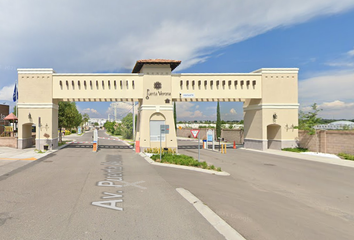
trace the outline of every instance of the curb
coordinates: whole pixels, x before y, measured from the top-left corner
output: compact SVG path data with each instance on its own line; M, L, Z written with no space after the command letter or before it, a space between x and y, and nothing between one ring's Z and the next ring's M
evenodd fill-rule
M212 170L203 169L194 167L179 165L174 164L170 164L160 163L156 162L149 157L147 156L143 153L139 153L139 155L143 158L149 163L153 165L155 165L167 167L183 169L188 170L200 172L214 175L223 176L230 176L230 174L224 171L220 172Z
M176 191L190 203L194 206L199 213L213 226L216 230L228 240L247 240L227 223L199 199L187 190L183 188L176 188Z

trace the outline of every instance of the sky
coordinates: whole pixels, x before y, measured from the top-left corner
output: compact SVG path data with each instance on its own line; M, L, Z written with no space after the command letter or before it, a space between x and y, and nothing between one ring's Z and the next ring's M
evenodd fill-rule
M12 96L17 77L17 68L52 68L58 73L130 73L138 59L162 58L179 60L183 63L173 71L177 73L246 73L261 68L299 68L299 96L300 110L308 111L313 103L317 103L322 110L319 116L330 119L354 119L354 0L304 0L290 1L276 0L172 0L168 1L156 0L107 0L103 1L83 0L70 1L18 0L0 0L0 102L14 106ZM216 103L185 102L177 104L177 121L216 120ZM107 118L109 114L113 114L113 105L117 106L118 118L124 117L132 108L131 103L92 102L88 103L76 102L80 112L89 114L91 118ZM225 120L243 120L242 103L234 102L220 102L221 118Z

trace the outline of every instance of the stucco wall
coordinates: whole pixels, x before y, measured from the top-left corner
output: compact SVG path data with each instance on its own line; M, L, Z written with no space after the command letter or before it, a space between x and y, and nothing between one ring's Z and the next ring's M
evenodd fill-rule
M5 147L17 148L17 138L15 137L1 137L0 140L0 146Z
M243 144L243 131L242 131L238 129L222 129L221 134L221 138L225 138L223 139L228 142L232 142L235 141L237 145L238 144ZM177 136L180 137L186 137L193 138L193 137L190 131L191 129L184 128L180 130L178 128L177 131ZM201 128L200 131L200 139L203 139L205 136L206 138L206 133L207 129L203 128ZM216 136L216 132L214 128L214 132Z
M354 131L326 131L322 130L318 132L317 137L319 152L335 154L341 153L354 154ZM298 130L299 135L298 139L299 147L307 148L311 151L316 152L316 139L315 135L308 135L303 130ZM237 145L243 143L243 131L235 129L223 129L220 136L229 142L235 141ZM177 137L188 137L192 138L191 129L182 128L181 130L177 129ZM206 129L200 129L201 139L206 135Z
M327 131L322 130L317 132L317 139L319 150L319 152L335 154L341 153L354 154L354 131L331 131L333 130ZM307 134L303 131L299 129L299 147L307 148L311 151L316 151L316 136Z
M228 142L234 142L234 140L236 144L243 144L244 138L244 134L243 130L235 129L223 129L221 133L221 138L223 138Z
M184 129L177 129L177 137L180 137L193 138L193 136L191 132L191 129L187 128L182 128ZM200 130L200 139L206 138L206 133L207 129L202 129L204 128L198 130Z

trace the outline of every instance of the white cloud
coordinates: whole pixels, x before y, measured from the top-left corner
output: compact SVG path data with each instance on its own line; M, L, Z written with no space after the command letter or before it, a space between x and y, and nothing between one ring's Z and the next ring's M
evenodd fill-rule
M350 103L346 103L342 101L338 100L336 100L332 102L326 102L322 103L319 107L323 109L339 109L354 108L354 102Z
M351 50L342 55L339 59L335 61L327 62L326 65L333 67L351 68L354 66L354 59L352 58L354 55L354 49L352 50Z
M299 103L300 101L302 111L307 111L311 110L310 105L317 103L319 107L324 110L320 112L320 116L327 118L341 118L354 119L354 111L351 109L354 108L354 97L353 93L354 85L354 72L349 72L340 71L336 72L331 72L323 73L322 75L310 78L299 82Z
M73 1L66 0L56 1L37 0L35 3L25 0L8 1L4 0L0 2L0 22L5 24L0 24L0 87L6 86L17 77L16 68L27 67L52 67L58 72L80 72L121 71L125 69L132 69L136 60L147 58L165 58L182 60L182 65L176 70L181 70L195 64L209 60L210 53L228 45L236 43L276 28L290 26L294 24L305 22L315 17L343 12L354 7L354 0L300 0L296 1L270 0L219 0L178 0L163 1L157 0L105 1L81 0ZM12 91L0 93L7 99L11 98ZM121 110L128 110L122 106ZM108 109L111 114L113 109ZM337 97L329 101L341 98Z
M82 110L78 109L80 113L81 111L82 115L83 113L87 113L90 117L101 117L101 114L95 109L91 108L87 108Z
M14 85L13 83L12 85L3 87L0 91L0 100L10 101L11 102L13 101Z
M286 12L283 0L223 0L219 1L209 0L178 0L163 1L157 0L107 1L101 2L90 0L73 2L68 0L54 1L39 0L34 3L24 0L2 1L1 6L0 22L7 23L0 26L1 37L0 42L0 65L23 67L53 67L59 71L78 72L76 71L92 72L105 70L110 71L124 68L131 69L137 59L150 58L161 58L178 59L183 61L179 70L207 60L211 52L221 47L235 43L263 33L272 29L303 22L317 16L338 13L352 8L354 4L353 0L302 0L286 2Z
M354 49L349 51L348 50L347 55L349 55L350 57L354 56Z
M299 100L301 104L306 105L310 105L314 103L331 102L339 99L345 102L349 102L353 101L354 95L353 96L354 82L354 72L329 72L329 73L299 81Z
M354 62L353 62L346 60L339 60L341 61L333 62L329 62L325 64L332 67L352 67L354 66Z
M176 106L177 112L177 118L183 120L194 120L206 118L207 116L204 115L202 111L198 110L194 110L199 108L199 105L196 105L195 107L195 103L187 102L177 102Z
M84 113L91 113L98 114L98 111L94 109L88 108L85 109L81 111Z
M191 117L194 118L196 118L203 117L203 113L201 111L197 110L198 111L195 111Z
M236 115L237 113L235 109L233 108L231 109L230 110L230 114L232 115Z
M106 112L106 114L109 114L113 116L116 114L117 119L121 119L126 116L129 112L132 112L133 106L131 102L112 102L110 105L110 106ZM138 104L136 104L135 107L135 113L137 113L138 109Z

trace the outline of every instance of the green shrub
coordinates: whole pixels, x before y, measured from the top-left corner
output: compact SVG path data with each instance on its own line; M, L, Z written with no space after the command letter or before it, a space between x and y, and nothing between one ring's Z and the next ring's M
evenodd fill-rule
M60 143L59 141L58 146L60 146L64 145L68 142L70 141L63 141Z
M76 133L76 130L74 129L70 131L72 132L70 133Z
M344 153L339 153L338 156L344 159L349 160L354 160L354 155L352 155Z
M131 130L130 129L124 128L122 132L122 137L125 139L132 139L132 135L133 135Z
M284 151L295 152L299 153L302 152L306 152L309 150L307 148L303 148L297 147L299 148L285 148L281 149Z
M179 165L190 166L206 169L210 169L214 170L221 171L221 169L220 167L216 169L214 165L208 166L206 162L205 161L201 162L199 162L192 157L185 155L179 155L168 153L163 153L161 156L161 163L167 163ZM152 160L156 161L160 159L160 155L158 154L156 154L151 157Z
M121 129L122 128L118 127L113 131L115 132L112 132L112 134L117 135L121 135L122 133L121 134Z

